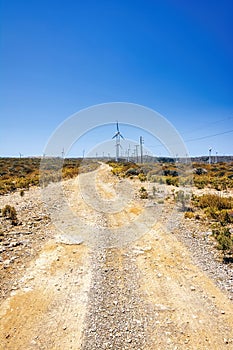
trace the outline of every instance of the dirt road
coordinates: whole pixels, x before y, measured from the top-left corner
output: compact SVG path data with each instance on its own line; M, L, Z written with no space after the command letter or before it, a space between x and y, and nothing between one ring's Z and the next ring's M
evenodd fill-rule
M130 349L135 350L174 349L233 349L233 304L223 292L195 265L189 252L176 236L168 231L161 220L157 217L152 228L141 237L123 247L108 248L104 247L96 248L85 243L77 244L66 244L56 232L53 238L45 240L38 256L25 267L24 275L17 282L18 289L12 291L10 296L2 302L0 310L1 325L0 332L0 348L12 350L20 349L63 349L89 350L104 349ZM97 211L85 202L75 180L65 181L64 188L73 212L94 229L103 227L114 228L124 228L125 222L134 222L143 211L145 201L135 198L119 213L103 213ZM111 175L107 166L102 166L95 175L96 187L102 198L111 199L115 196L116 178ZM135 190L140 184L134 183Z

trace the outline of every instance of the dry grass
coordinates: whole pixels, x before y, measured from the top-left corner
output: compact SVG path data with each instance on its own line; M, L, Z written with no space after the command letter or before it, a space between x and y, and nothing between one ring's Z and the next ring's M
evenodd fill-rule
M0 195L15 191L19 189L21 190L26 190L33 186L38 186L40 182L40 170L41 158L0 158ZM78 175L79 172L86 172L94 170L100 165L97 162L93 161L87 161L83 162L82 159L65 159L63 164L63 159L61 159L62 171L62 178L64 179L71 178ZM60 180L61 176L60 171L56 171L57 167L57 160L55 157L53 161L49 161L49 167L45 166L43 173L43 180L47 183Z

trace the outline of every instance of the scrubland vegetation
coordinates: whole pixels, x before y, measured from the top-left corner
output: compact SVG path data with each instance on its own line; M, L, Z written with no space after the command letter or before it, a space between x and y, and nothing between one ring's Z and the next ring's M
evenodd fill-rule
M233 163L218 163L216 164L194 164L195 171L194 174L194 183L197 188L202 189L207 186L216 190L219 191L225 190L233 188Z
M112 173L120 177L137 177L142 181L149 180L147 181L163 184L172 185L177 187L184 186L189 186L193 184L199 189L207 188L212 188L218 191L233 189L233 163L219 163L215 164L195 163L191 164L177 163L152 163L139 165L134 163L108 162L112 169Z
M40 181L40 170L42 170L43 180L44 184L48 184L49 182L61 180L61 177L65 179L77 176L80 171L82 172L91 171L97 168L100 165L94 161L84 161L81 159L64 159L58 158L44 159L42 165L42 169L40 169L41 159L39 158L0 158L0 194L4 194L18 190L20 190L20 195L24 196L24 190L28 190L30 186L39 185ZM60 165L62 169L62 173L60 175Z
M174 201L180 205L180 209L184 212L185 218L189 219L202 221L212 233L212 237L216 240L216 247L225 254L233 256L233 231L232 227L233 221L233 198L230 193L233 189L233 163L223 163L211 164L199 163L187 164L167 163L143 164L141 165L133 163L122 163L108 162L112 169L112 173L119 177L134 179L138 179L142 182L147 181L160 184L164 184L177 187L177 189L172 189L172 197ZM200 190L211 191L215 190L214 193L205 193L198 195L189 196L182 188L189 187ZM139 197L146 200L149 196L146 189L143 185L139 191ZM154 186L152 191L156 191Z
M193 212L189 213L189 218L193 217L197 219L201 219L207 221L210 225L212 232L213 236L217 241L217 248L225 253L232 255L233 253L233 234L232 230L233 218L233 197L224 197L219 193L217 194L204 194L200 196L193 196L192 200Z
M229 254L233 255L233 237L232 233L233 215L233 199L230 194L233 188L233 163L222 163L212 164L198 163L188 164L171 162L167 163L157 163L137 164L130 162L117 162L110 161L111 170L113 174L121 178L138 179L142 184L139 193L139 198L147 200L150 196L144 184L147 181L154 183L153 192L156 192L156 184L163 184L172 186L172 200L180 205L180 209L184 212L185 218L195 220L200 220L205 223L211 228L212 234L217 243L217 248ZM43 160L41 165L41 158L0 158L0 194L6 194L17 190L22 198L25 192L32 186L41 184L45 186L52 182L77 176L81 172L86 172L94 170L99 166L98 162L89 160L52 158ZM1 215L13 225L17 225L17 214L14 207L9 205L1 209ZM204 193L190 196L185 193L184 187L196 188L199 190L215 190L215 193ZM42 172L42 181L40 176Z

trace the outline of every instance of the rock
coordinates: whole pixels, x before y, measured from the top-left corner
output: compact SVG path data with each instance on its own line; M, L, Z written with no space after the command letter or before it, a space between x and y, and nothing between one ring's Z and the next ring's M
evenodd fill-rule
M193 171L193 173L199 175L206 174L207 172L208 171L204 168L194 168Z
M11 261L12 260L8 259L3 262L5 266L6 265L10 265Z
M148 246L141 249L145 252L148 252L152 250L152 247L150 246Z
M11 242L9 245L10 249L12 247L16 247L22 244L20 241L16 241L18 242Z
M61 243L69 245L79 245L83 243L83 239L77 235L76 237L76 235L72 236L68 235L61 235L57 237L56 241L57 243Z

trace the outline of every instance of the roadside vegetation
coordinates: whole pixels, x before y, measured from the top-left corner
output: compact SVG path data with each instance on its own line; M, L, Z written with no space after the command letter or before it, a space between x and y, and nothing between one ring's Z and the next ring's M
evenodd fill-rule
M216 248L223 252L224 259L228 258L231 262L233 258L233 198L231 195L233 188L233 163L218 163L214 164L198 163L193 163L192 166L185 164L176 164L175 162L147 164L141 164L118 162L108 162L112 169L112 173L119 177L140 180L142 183L146 181L154 183L153 190L153 197L158 190L156 184L163 184L172 186L172 195L166 199L171 199L178 204L180 210L184 212L184 218L201 221L212 233L212 237L215 242ZM200 189L200 195L192 195L186 194L184 187L190 187ZM139 198L144 199L150 198L146 187L142 186L139 190ZM201 194L201 190L210 191L216 190L214 192ZM163 203L165 200L159 200Z
M217 194L204 194L200 196L193 196L192 201L192 205L193 211L187 214L189 218L194 218L200 220L206 221L210 227L212 232L212 236L216 239L217 243L216 248L224 252L224 259L226 255L233 257L233 231L232 227L233 221L233 197L229 196L225 197L219 193Z
M124 162L115 162L111 161L107 163L112 167L112 173L120 177L139 178L140 181L148 181L163 184L172 185L178 187L193 185L199 189L210 188L220 191L231 189L233 189L233 163L220 163L214 164L196 163L190 164L170 162L168 163L154 163L140 164Z
M0 195L12 192L19 190L22 197L24 195L24 191L29 189L32 186L38 186L40 182L40 166L41 158L0 158ZM81 159L64 159L62 171L62 178L66 179L74 177L78 175L80 171L85 172L95 170L99 165L96 161L84 161ZM47 185L50 182L60 180L60 175L58 171L56 173L56 169L58 160L56 157L54 160L49 161L49 168L47 165L43 172L43 179ZM63 163L63 158L59 160Z
M206 187L212 188L218 191L222 191L230 189L233 189L233 163L222 163L210 164L194 163L194 183L197 188L202 189Z

